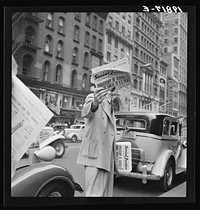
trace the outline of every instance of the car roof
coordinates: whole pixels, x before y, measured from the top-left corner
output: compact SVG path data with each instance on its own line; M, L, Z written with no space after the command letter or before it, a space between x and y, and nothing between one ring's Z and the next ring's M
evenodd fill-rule
M158 115L163 116L175 118L174 116L164 113L156 112L138 111L140 112L132 111L128 111L124 112L120 111L119 112L115 112L115 115L122 116L126 115L127 116L133 116L131 115L138 116L142 116L140 115L151 117L149 118L153 117L158 116Z

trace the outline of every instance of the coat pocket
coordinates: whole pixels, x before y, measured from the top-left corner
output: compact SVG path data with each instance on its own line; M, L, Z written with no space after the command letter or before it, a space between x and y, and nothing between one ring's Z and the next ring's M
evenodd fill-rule
M93 159L98 158L99 154L99 143L98 139L91 139L90 141L89 139L88 150L88 157L91 158L95 158Z
M99 154L99 144L98 139L85 139L84 141L84 145L83 143L81 154L84 156L88 156L87 157L95 159L96 158L98 158Z

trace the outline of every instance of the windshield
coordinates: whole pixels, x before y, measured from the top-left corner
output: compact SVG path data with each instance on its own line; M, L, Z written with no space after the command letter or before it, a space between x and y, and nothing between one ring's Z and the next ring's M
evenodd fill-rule
M81 129L81 126L79 125L72 125L71 128L74 129Z
M127 127L130 129L145 130L147 125L147 122L143 119L137 119L125 118L127 119L121 118L117 118L117 119L116 123L117 127L118 130L123 129Z

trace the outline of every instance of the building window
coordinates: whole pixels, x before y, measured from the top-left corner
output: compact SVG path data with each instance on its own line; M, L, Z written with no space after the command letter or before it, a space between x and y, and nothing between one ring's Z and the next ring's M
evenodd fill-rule
M130 39L131 33L128 29L127 34L128 39Z
M85 33L85 45L89 47L90 46L89 42L90 44L90 34L87 30Z
M168 44L168 38L165 38L164 40L164 44Z
M111 27L113 23L113 19L110 15L108 18L108 23Z
M178 28L176 26L173 31L175 33L173 34L178 34Z
M93 16L92 29L95 29L93 30L97 31L97 17L95 16Z
M93 35L92 37L92 41L91 48L94 50L96 50L96 36Z
M110 44L111 46L112 42L112 38L111 35L108 34L107 36L108 40L108 44Z
M61 78L62 66L61 65L57 65L56 70L56 75L55 82L59 84L61 83Z
M111 62L111 53L107 51L107 61Z
M174 43L176 43L177 45L178 41L178 37L174 37Z
M57 44L57 52L56 56L60 58L63 58L63 43L60 39Z
M71 86L75 88L77 87L77 71L75 70L72 71L71 82Z
M45 38L44 51L50 53L52 53L52 37L49 35L48 34Z
M99 33L103 34L103 22L104 21L100 20L99 25Z
M128 15L128 23L131 24L131 15Z
M81 20L81 16L80 12L75 12L75 16L74 16L76 20L80 21Z
M59 33L64 34L64 18L63 17L59 17L58 26L58 31Z
M118 56L116 55L114 55L114 61L117 61L118 60Z
M177 25L178 23L178 18L175 18L174 20L174 24Z
M75 24L74 31L74 40L78 42L79 42L80 34L80 28L76 25Z
M102 53L102 43L103 43L101 39L99 39L98 46L98 52Z
M174 46L173 52L176 53L177 53L177 46Z
M44 81L48 81L48 75L50 71L50 62L49 61L45 61L43 67L43 79Z
M133 88L136 89L137 89L138 83L137 79L134 79L133 84Z
M79 57L78 52L78 48L75 47L73 50L72 57L72 62L76 64L78 64L78 55Z
M84 62L83 66L87 68L89 68L89 56L88 52L85 52L84 57Z
M167 53L168 52L168 48L166 46L164 49L164 53Z
M33 65L33 59L31 55L27 54L23 57L22 73L23 74L29 76L31 75L32 63Z
M91 17L91 13L89 12L87 12L86 15L85 25L90 27Z
M121 52L124 52L124 45L125 44L121 43Z
M118 49L118 41L115 37L115 48Z
M126 17L126 13L122 13L122 17L125 21Z
M53 13L47 13L46 27L47 26L49 28L53 28Z
M118 33L119 30L119 22L117 20L115 23L115 28Z
M126 27L122 26L122 35L125 35L125 28Z
M164 31L164 35L167 36L168 34L168 29L165 29Z
M85 91L87 83L87 79L88 77L86 73L83 75L82 82L82 89L84 89Z

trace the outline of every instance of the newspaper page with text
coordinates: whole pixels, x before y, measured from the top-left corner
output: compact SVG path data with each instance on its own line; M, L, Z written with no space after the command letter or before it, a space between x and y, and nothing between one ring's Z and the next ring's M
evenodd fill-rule
M26 151L36 138L42 129L48 122L53 116L53 114L39 98L16 76L17 72L17 66L15 61L13 59L12 66L12 90L11 117L12 121L11 128L11 142L12 140L11 149L11 176L12 178L15 172L15 168L17 163Z
M110 89L114 87L116 88L116 90L120 89L129 85L132 83L131 73L129 63L127 58L124 58L117 61L113 62L112 62L108 64L94 68L90 71L92 71L92 83L94 83L95 84L97 88L103 87L105 89Z

